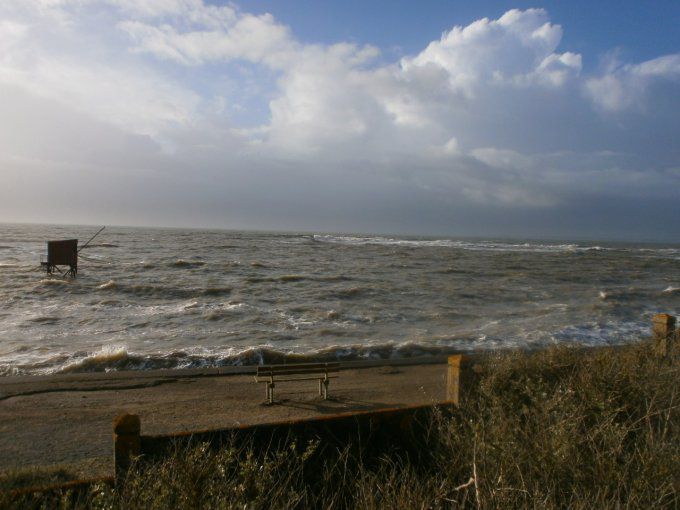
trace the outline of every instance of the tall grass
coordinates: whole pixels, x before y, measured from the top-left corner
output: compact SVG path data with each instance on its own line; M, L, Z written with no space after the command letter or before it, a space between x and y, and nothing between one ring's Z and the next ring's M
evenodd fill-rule
M435 414L419 441L420 456L408 455L399 445L379 451L367 449L359 439L340 448L321 441L296 442L294 438L276 448L257 450L250 445L226 444L216 451L205 444L182 447L163 460L137 465L119 489L96 485L85 491L0 500L4 506L56 508L354 508L680 508L680 429L678 391L680 361L661 362L652 356L648 345L641 344L624 348L584 350L560 347L530 354L515 353L492 355L479 364L469 379L461 406L450 415Z

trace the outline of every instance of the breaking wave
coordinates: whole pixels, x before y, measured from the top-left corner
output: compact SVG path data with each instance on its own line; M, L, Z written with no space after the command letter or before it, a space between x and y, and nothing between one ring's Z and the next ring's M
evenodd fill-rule
M125 345L104 346L100 351L90 352L79 352L69 356L57 356L34 365L12 366L0 365L0 375L28 375L161 369L212 368L231 366L250 366L271 363L329 361L385 360L442 355L468 349L460 346L432 345L421 345L411 342L399 343L390 342L376 345L336 345L300 353L293 350L281 350L267 344L239 349L235 348L219 349L192 349L146 354L130 352Z
M378 245L420 248L421 247L439 247L461 249L473 251L524 252L553 253L587 251L599 251L609 249L598 246L581 246L573 244L513 243L484 241L477 242L446 239L424 239L416 240L381 237L341 236L327 235L313 235L314 240L320 242L360 246L365 245Z
M97 286L97 289L104 291L112 291L137 297L147 298L168 299L178 298L179 299L187 299L202 296L223 296L231 294L232 288L227 286L198 288L194 287L180 287L146 284L120 284L112 280Z
M401 342L394 341L329 345L315 349L277 348L270 344L264 344L247 347L178 349L173 351L148 353L130 352L125 345L104 346L101 350L92 352L77 352L71 355L60 355L32 364L21 365L0 363L0 376L11 375L36 375L87 372L101 372L133 370L204 368L215 368L231 366L253 366L272 363L344 361L379 361L442 356L455 353L524 347L539 347L557 342L589 346L620 344L639 340L645 334L647 325L640 323L594 323L566 328L530 345L523 339L489 338L484 335L473 337L465 335L441 338L426 342L409 341ZM242 305L238 304L229 308L237 309Z
M39 281L39 285L44 286L66 286L71 284L70 280L62 278L58 278L44 278Z

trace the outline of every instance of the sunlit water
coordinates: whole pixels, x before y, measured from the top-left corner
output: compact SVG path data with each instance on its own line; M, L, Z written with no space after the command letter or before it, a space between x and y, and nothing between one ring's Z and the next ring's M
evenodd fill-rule
M569 343L596 345L636 341L649 334L650 316L661 311L677 314L680 310L680 245L630 245L599 243L395 238L361 235L311 235L108 227L81 255L77 280L49 279L37 269L48 239L79 238L82 245L96 228L0 225L0 375L80 371L212 366L280 361L284 355L297 354L306 359L347 359L407 357L467 350Z

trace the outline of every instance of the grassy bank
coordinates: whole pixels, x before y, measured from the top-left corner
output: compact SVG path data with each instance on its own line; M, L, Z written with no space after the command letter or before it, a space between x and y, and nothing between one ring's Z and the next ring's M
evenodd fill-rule
M16 499L0 496L3 507L182 508L447 508L451 507L490 508L528 507L547 508L677 508L680 504L680 373L678 360L663 363L652 356L649 346L642 344L623 348L583 350L561 347L539 352L492 355L477 366L460 408L448 416L435 415L419 442L419 456L407 455L400 446L378 452L368 450L356 440L339 449L315 440L301 445L292 440L282 448L256 451L246 445L225 445L215 452L200 443L155 463L139 465L118 492L103 484L82 492Z

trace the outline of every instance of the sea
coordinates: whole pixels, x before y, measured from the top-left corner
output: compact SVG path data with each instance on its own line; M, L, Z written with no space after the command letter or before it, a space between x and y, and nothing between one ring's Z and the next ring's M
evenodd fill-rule
M660 312L680 314L680 245L391 236L362 234L241 232L234 231L108 227L80 252L77 279L48 276L39 266L49 240L78 238L81 246L99 229L89 226L0 225L0 376L81 372L248 365L291 360L385 360L484 350L534 348L558 344L597 346L637 342L650 335L651 316Z

